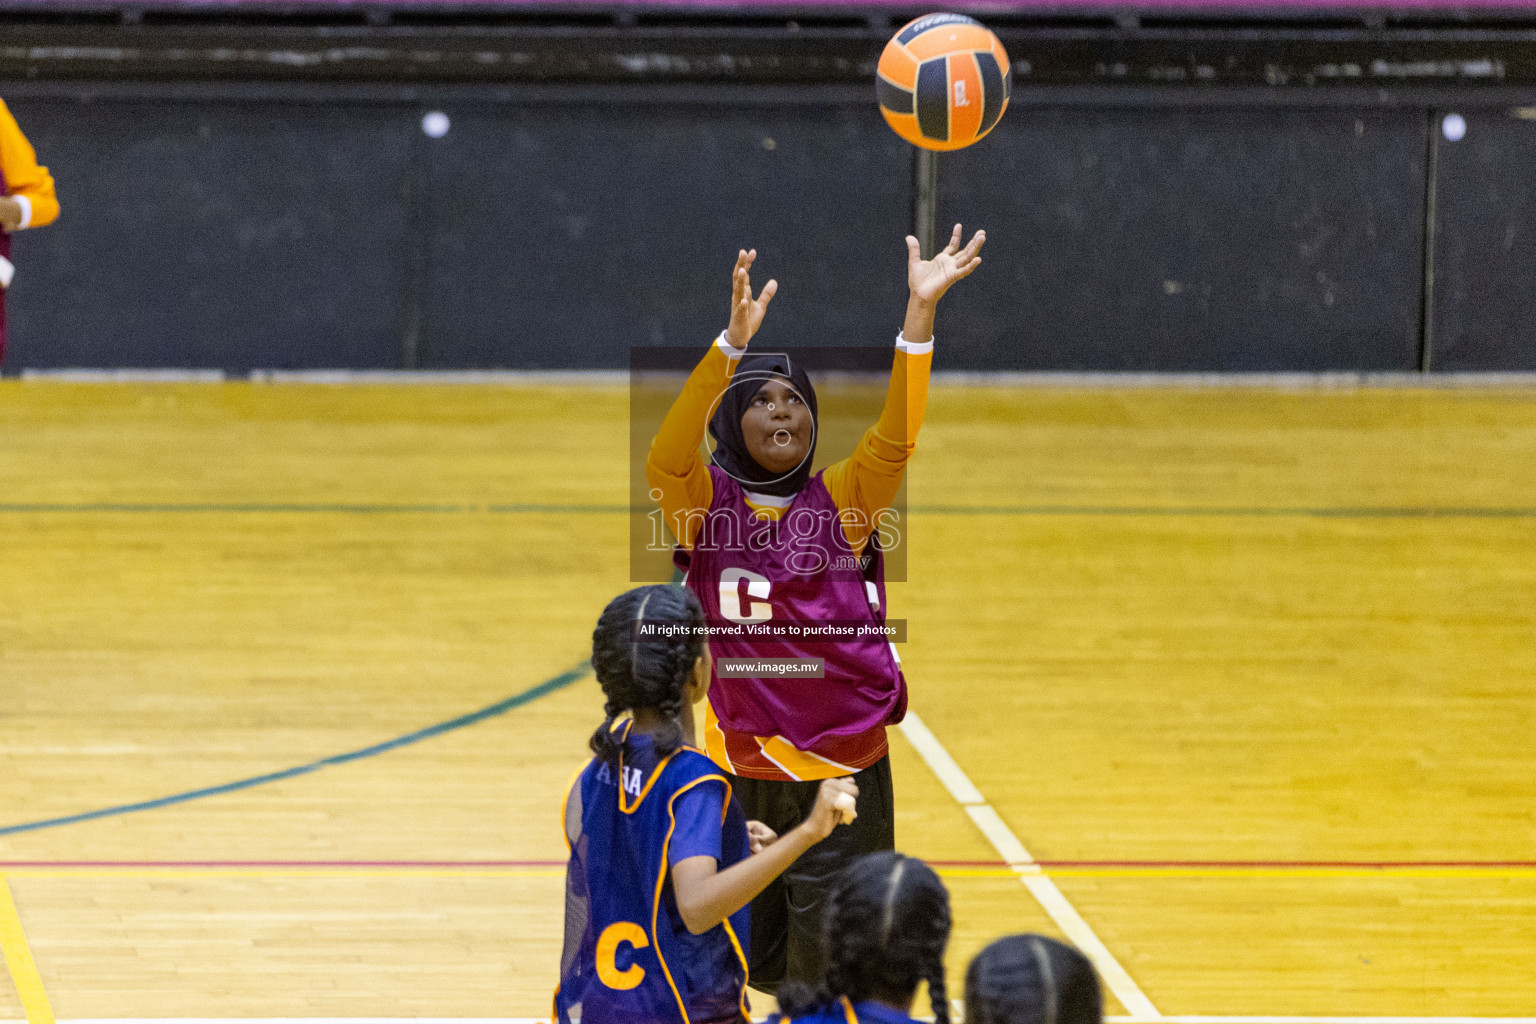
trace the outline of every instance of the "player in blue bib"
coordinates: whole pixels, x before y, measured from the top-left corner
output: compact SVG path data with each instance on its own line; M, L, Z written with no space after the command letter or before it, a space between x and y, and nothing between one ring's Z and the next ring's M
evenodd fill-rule
M570 856L567 873L565 942L553 1013L557 1024L740 1024L748 1019L747 972L748 903L804 852L831 833L841 819L837 798L858 793L850 779L826 779L810 816L783 837L745 817L731 792L730 780L694 745L692 706L706 698L711 674L703 611L694 595L683 588L657 585L630 590L607 605L594 632L592 665L606 697L606 719L590 741L595 756L572 781L562 815Z
M1046 936L1031 933L1003 937L990 944L972 960L967 972L965 1012L967 1024L1103 1024L1101 986L1091 963L1079 950Z
M857 859L840 873L822 914L822 941L828 965L824 984L815 989L797 982L786 983L778 992L781 1014L772 1019L779 1024L917 1024L911 1015L919 983L927 981L934 1020L939 1024L951 1024L944 978L944 954L951 922L948 894L938 876L922 861L893 852L880 852Z

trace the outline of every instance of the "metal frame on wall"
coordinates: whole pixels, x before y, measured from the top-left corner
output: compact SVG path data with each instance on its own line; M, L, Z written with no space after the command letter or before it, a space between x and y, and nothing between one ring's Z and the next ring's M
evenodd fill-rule
M891 29L926 8L897 4L717 8L660 4L557 4L295 0L250 3L245 0L0 0L0 80L242 81L472 83L510 82L814 84L867 83ZM1012 70L1019 89L1083 86L1298 89L1320 87L1397 91L1439 87L1494 88L1536 86L1536 6L1296 6L1264 3L1193 8L1097 4L1031 8L985 4L971 10L997 32L1014 57Z

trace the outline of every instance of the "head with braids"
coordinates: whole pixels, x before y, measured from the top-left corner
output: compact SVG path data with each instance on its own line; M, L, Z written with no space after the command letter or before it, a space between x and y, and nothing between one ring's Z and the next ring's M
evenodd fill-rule
M704 625L703 610L693 592L670 584L635 588L613 599L604 610L593 633L592 665L605 697L605 721L592 736L590 746L598 757L616 764L619 754L614 720L627 711L635 717L635 725L652 733L657 753L663 757L684 743L683 714L707 693L711 675L707 647L699 631ZM666 635L664 629L669 623L688 628L682 635ZM642 635L641 623L663 630L661 635Z
M827 1006L842 996L854 1003L871 1000L909 1011L920 982L926 981L936 1024L950 1024L949 1007L944 978L944 954L951 926L948 892L938 877L924 862L891 851L865 855L844 869L827 900L822 919L822 941L827 973L823 987L813 990L797 983L786 983L777 994L781 1010L790 1019Z
M1088 959L1076 949L1045 936L1024 934L999 938L975 957L967 971L965 1011L968 1024L1102 1024L1102 1000L1098 979Z

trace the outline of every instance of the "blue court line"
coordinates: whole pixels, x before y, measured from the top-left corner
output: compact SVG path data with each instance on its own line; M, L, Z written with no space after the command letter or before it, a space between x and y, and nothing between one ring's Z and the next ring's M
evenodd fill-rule
M1536 519L1536 506L1099 506L1056 504L983 506L937 504L908 506L907 513L935 515L1044 517L1055 516L1116 517L1286 517L1346 519ZM539 514L646 514L650 509L635 509L623 504L581 503L425 504L335 503L34 503L0 503L0 513L29 514L104 513L173 514L222 513L245 514L337 514L348 515L471 514L494 515Z
M303 765L211 787L188 791L150 800L114 806L71 815L0 827L0 837L170 806L208 797L235 792L311 773L326 768L377 755L486 720L530 703L572 684L588 674L590 666L585 662L544 682L484 708L371 746L321 759Z

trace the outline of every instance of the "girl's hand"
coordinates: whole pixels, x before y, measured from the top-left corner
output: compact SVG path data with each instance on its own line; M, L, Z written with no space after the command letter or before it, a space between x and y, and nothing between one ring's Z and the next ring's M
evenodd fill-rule
M17 230L21 222L22 210L21 205L14 197L0 195L0 230L13 231Z
M747 821L747 828L750 844L750 851L753 855L760 853L779 839L777 833L772 829L760 821Z
M753 300L750 283L749 269L757 255L755 249L739 251L733 277L732 310L726 334L728 343L737 350L743 350L759 328L777 288L777 280L771 280L765 285L757 299Z
M909 235L906 239L909 252L908 279L912 298L929 305L936 303L955 282L969 275L981 262L978 253L986 241L985 231L977 231L969 243L961 249L961 224L955 224L949 244L929 261L922 261L920 244L916 238Z
M807 830L818 841L827 837L842 820L842 812L835 806L839 795L847 794L856 798L858 794L858 788L851 778L826 779L820 785L816 803L805 821L800 827Z

